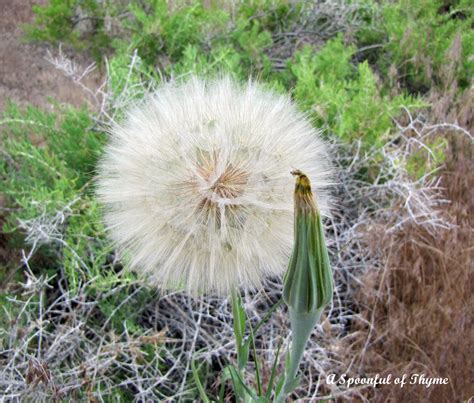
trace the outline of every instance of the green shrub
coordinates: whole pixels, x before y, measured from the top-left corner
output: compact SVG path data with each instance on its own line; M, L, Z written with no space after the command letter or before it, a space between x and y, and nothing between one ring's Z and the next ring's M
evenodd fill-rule
M384 140L384 136L393 126L392 119L400 113L402 105L408 108L421 107L423 103L409 96L398 96L391 98L382 92L376 76L366 61L355 66L350 62L356 50L353 46L345 46L341 36L327 42L325 46L318 52L307 46L295 55L293 62L289 66L290 75L286 78L293 84L293 94L304 110L309 111L314 119L316 126L325 127L342 139L348 142L353 142L360 139L364 146L380 146Z
M237 78L245 78L245 69L242 63L242 58L241 54L237 53L234 48L230 46L220 45L215 46L207 53L201 52L198 47L191 45L186 48L180 61L171 67L170 72L177 76L185 76L191 74L195 74L201 76L210 77L216 74L225 73L232 75Z
M111 38L106 21L113 19L120 13L120 7L116 7L113 2L106 2L105 8L102 1L98 0L50 0L47 6L33 5L32 9L35 14L34 24L23 26L28 40L43 41L55 44L65 43L78 50L86 50L91 53L94 58L99 61L111 46Z
M160 56L166 57L167 63L178 62L187 46L200 45L210 41L223 30L228 19L228 15L217 7L205 8L201 3L179 4L173 7L166 0L155 0L146 3L135 1L129 5L133 18L124 21L124 25L131 34L131 38L124 39L127 43L131 42L133 48L138 49L138 54L147 64L156 65Z
M69 196L85 186L92 177L96 161L105 138L103 133L94 129L94 122L87 109L62 108L56 113L48 113L34 107L28 107L25 111L21 111L16 105L9 105L1 122L3 127L2 139L8 158L3 162L1 174L6 176L7 183L2 184L7 195L16 198L25 192L35 189L59 190L65 195Z
M191 2L179 1L172 4L164 0L140 1L100 2L96 0L70 0L66 1L50 0L47 5L33 7L36 16L34 24L25 27L28 39L57 43L63 42L79 50L88 50L98 61L102 62L104 54L132 52L136 49L141 59L147 66L160 69L169 74L176 63L186 67L195 52L200 58L214 52L218 61L229 49L233 53L231 63L233 67L237 57L241 66L247 73L263 75L269 74L272 68L269 57L266 53L273 44L272 35L297 24L301 14L302 6L288 4L281 0L261 0L250 3L245 2L234 5L213 4L206 6L201 2ZM77 25L83 22L89 23L86 29L79 29ZM199 66L195 71L202 70Z
M24 233L31 247L36 246L44 256L53 256L59 251L61 259L54 259L64 270L73 289L79 281L85 281L95 276L106 278L114 273L105 269L105 258L110 248L106 240L98 206L93 196L93 177L97 158L102 148L105 137L103 132L95 130L92 118L86 109L61 108L57 113L50 113L31 107L22 112L14 105L9 106L1 123L4 129L2 133L3 151L6 156L0 166L0 176L2 180L0 191L6 198L7 206L13 210L7 215L3 230L8 233L17 232Z
M472 55L474 51L474 33L472 26L474 19L472 12L472 2L468 0L402 0L395 2L385 1L380 5L379 14L374 20L375 29L365 29L358 34L362 45L382 45L377 50L376 62L380 67L384 75L388 76L391 69L397 76L396 84L400 83L412 93L425 92L433 86L445 87L454 77L454 81L462 89L469 87L474 66Z

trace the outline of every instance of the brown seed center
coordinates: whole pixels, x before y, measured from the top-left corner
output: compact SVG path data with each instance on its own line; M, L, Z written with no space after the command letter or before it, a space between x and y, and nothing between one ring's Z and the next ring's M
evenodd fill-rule
M238 212L238 205L234 203L235 199L243 195L250 175L246 170L235 166L231 163L227 163L223 169L219 167L218 155L214 154L201 154L199 159L195 166L195 173L190 179L188 183L200 197L196 210L204 220L212 219L217 227L221 228L222 219L225 219L228 225L237 225L241 218ZM216 170L221 173L216 175Z

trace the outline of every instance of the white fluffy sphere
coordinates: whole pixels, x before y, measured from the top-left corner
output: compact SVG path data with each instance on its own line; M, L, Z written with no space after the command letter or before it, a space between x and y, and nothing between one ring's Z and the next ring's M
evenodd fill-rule
M329 183L331 171L326 148L318 133L287 98L262 89L252 81L242 86L228 77L207 81L193 78L182 84L165 84L128 113L125 120L111 130L111 138L99 166L97 194L104 206L106 226L119 252L136 272L143 274L154 284L165 289L185 289L192 294L208 292L224 295L233 287L258 287L265 276L280 275L285 271L293 241L293 195L294 179L289 171L300 169L311 179L320 210L325 214L329 208L329 199L325 191Z

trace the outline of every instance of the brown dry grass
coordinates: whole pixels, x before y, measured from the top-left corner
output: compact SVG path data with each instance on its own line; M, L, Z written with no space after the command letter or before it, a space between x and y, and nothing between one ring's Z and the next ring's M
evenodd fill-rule
M417 385L408 385L403 388L397 385L383 386L376 389L373 397L374 401L419 402L442 402L465 401L474 395L474 357L472 353L472 343L474 339L474 325L472 315L474 311L474 292L472 228L472 218L474 214L474 177L472 173L472 140L455 138L453 133L450 142L450 148L445 170L442 175L444 195L451 202L443 208L443 214L456 225L456 229L431 231L421 226L411 225L395 233L388 234L383 223L367 235L380 250L374 252L382 254L385 267L381 270L368 270L357 298L362 317L374 325L370 328L361 326L362 334L360 342L352 346L354 354L359 354L361 373L399 376L403 374L423 373L427 376L449 378L449 385L439 385L428 387Z

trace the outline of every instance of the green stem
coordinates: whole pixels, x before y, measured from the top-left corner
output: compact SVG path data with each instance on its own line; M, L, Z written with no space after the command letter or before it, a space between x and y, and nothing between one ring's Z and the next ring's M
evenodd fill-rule
M234 334L236 341L237 357L240 357L241 349L241 345L243 336L241 327L240 322L241 324L240 298L235 289L231 289L231 302L233 318L233 322ZM239 369L241 369L240 366L239 364Z
M246 320L245 313L242 307L240 296L237 289L232 289L231 294L231 299L233 318L234 335L236 340L237 358L238 363L236 370L238 377L241 382L244 382L243 371L248 358L248 351L244 351L244 340ZM248 402L248 396L244 389L239 386L238 382L234 382L234 386L237 386L235 391L244 402Z
M307 342L316 324L319 320L323 309L319 309L315 311L307 313L298 313L289 306L289 313L292 332L292 340L289 357L285 371L285 378L283 388L275 400L275 402L280 403L284 402L286 397L293 392L298 384L298 381L296 377L305 348Z

